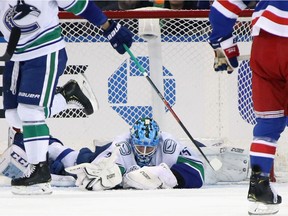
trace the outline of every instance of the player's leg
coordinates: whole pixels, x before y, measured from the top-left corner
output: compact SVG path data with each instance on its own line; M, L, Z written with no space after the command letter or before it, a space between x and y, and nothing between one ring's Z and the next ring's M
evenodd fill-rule
M252 81L253 101L257 122L253 131L253 140L250 149L250 161L252 172L250 179L250 185L248 195L248 200L257 203L259 202L265 205L265 209L261 208L257 205L253 205L249 212L251 214L270 214L275 213L279 210L277 205L281 203L281 198L273 189L269 181L269 176L273 163L277 146L277 142L286 125L286 116L285 118L287 93L286 80L287 74L282 74L286 69L287 61L285 57L288 54L286 50L282 45L287 43L288 39L281 38L262 31L259 36L254 39L252 48L251 61L251 67L253 71ZM271 54L268 61L267 54ZM280 50L284 49L284 53Z
M67 109L68 104L73 104L78 108L83 110L86 115L90 115L94 113L94 109L97 109L98 102L94 95L88 95L86 96L80 87L76 80L71 80L63 86L59 88L59 93L56 93L54 97L53 103L51 108L46 108L45 113L46 117L50 117L66 109ZM19 118L17 112L17 108L13 109L6 109L5 114L6 118L9 119L8 124L9 124L8 133L8 146L13 144L14 137L16 133L22 133L22 122ZM96 108L94 107L93 100L96 101Z
M27 160L30 165L30 170L21 178L16 178L11 181L12 187L12 192L19 194L51 193L52 191L50 185L51 177L47 161L47 156L50 133L49 128L46 123L46 115L45 111L46 107L51 107L59 77L61 76L65 68L67 60L66 52L63 48L62 50L31 60L20 63L19 75L17 80L18 86L18 98L17 96L18 103L17 112L22 122L23 127L24 143L27 156Z
M53 116L58 113L68 108L68 104L73 104L73 108L83 109L83 111L86 115L90 115L94 113L94 110L98 109L98 102L96 96L93 94L92 89L84 75L78 75L77 80L71 80L67 82L64 86L57 88L57 92L54 97L52 107L46 107L45 112L46 118ZM10 126L8 130L8 146L13 144L13 140L16 133L22 133L22 123L17 113L17 108L13 109L7 109L5 114L8 120L9 119L8 123Z

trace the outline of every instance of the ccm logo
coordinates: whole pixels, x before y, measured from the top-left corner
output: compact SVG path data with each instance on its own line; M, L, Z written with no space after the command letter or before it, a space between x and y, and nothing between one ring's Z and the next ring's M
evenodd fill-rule
M25 159L20 156L20 155L13 151L11 154L11 157L14 159L20 164L24 167L27 167L29 164Z

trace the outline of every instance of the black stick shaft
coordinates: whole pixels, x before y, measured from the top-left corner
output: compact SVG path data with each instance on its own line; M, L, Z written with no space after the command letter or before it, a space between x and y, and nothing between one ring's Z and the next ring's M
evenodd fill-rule
M8 43L6 50L3 56L0 57L0 61L9 61L11 58L15 50L21 35L21 31L20 28L16 27L13 27L11 31L10 37Z
M167 108L179 124L189 138L196 147L201 154L211 167L214 170L213 166L210 163L210 162L206 156L198 145L197 142L200 142L195 140L184 125L178 116L174 111L170 105L167 101L154 83L148 75L144 68L143 68L137 60L136 58L131 51L125 44L124 47L127 52L130 56L139 69L143 74L161 99Z

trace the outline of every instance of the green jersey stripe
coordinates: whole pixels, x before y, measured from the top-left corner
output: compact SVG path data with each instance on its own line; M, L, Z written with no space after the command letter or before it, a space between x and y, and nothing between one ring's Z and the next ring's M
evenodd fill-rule
M177 160L177 163L186 163L195 168L196 170L200 171L201 174L204 178L204 168L202 163L196 161L190 160L186 158L179 156Z
M76 3L70 6L72 7L70 7L66 9L65 10L69 12L73 13L77 15L82 13L86 8L88 4L88 0L79 0L74 2Z
M43 35L39 38L28 43L24 46L16 49L16 53L21 53L30 49L33 49L38 47L52 42L61 39L61 29L59 26L57 27L51 31L50 31Z

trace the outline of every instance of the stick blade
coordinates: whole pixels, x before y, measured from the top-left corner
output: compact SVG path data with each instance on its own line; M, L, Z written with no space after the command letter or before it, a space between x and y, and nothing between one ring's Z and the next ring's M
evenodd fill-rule
M3 56L0 57L0 61L9 61L13 55L13 54L15 50L21 35L21 29L18 27L13 27L11 31L10 37L8 43L6 50Z
M219 159L215 158L209 161L210 165L214 170L215 171L217 171L221 169L222 165L222 163Z

